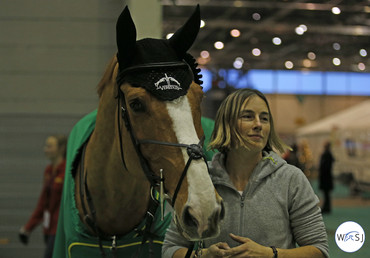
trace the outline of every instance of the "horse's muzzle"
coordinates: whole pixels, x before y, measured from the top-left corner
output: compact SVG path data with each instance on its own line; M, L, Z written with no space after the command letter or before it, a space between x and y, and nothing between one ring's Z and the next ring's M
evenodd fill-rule
M191 208L190 206L185 206L180 220L180 225L182 233L187 239L194 241L215 237L219 234L220 230L220 221L224 218L225 214L225 209L222 200L219 205L215 209L213 213L207 218L206 218L196 210Z

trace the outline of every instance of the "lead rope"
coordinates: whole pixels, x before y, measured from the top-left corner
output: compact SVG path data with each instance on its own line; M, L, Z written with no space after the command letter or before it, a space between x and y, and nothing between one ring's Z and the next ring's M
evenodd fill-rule
M193 242L192 245L189 247L185 256L185 258L190 258L195 244Z
M199 257L203 256L202 255L203 243L203 241L199 241L198 244L197 249L196 249L194 254L194 258ZM187 252L184 258L190 258L194 248L195 244L195 242L192 242L191 246L189 247Z

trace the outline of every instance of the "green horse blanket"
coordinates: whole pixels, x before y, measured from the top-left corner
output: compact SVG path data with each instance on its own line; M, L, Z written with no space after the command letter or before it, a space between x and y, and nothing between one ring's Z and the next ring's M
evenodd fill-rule
M101 258L97 237L90 235L86 227L80 219L78 211L76 207L74 190L75 184L72 174L72 165L83 143L89 138L95 127L97 109L81 119L74 127L70 133L68 141L67 150L66 169L62 200L61 203L56 238L54 247L53 258L80 258L84 257L95 258ZM116 240L116 251L117 257L130 257L139 253L141 257L149 257L149 243L141 244L142 237L133 231L128 234ZM156 257L161 257L161 249L166 231L171 221L171 213L167 212L163 221L160 220L160 209L157 209L152 231L156 236L152 244L152 248ZM209 142L210 136L214 126L213 120L206 118L202 118L202 124L205 134L205 147ZM103 241L103 248L107 257L113 257L111 249L112 241ZM207 160L211 160L214 153L210 151L205 150ZM145 220L136 228L142 230L145 226Z

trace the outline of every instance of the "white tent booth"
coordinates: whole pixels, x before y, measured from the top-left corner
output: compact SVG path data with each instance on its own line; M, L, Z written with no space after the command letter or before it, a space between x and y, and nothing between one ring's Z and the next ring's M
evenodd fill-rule
M320 156L323 151L323 146L326 141L332 142L332 151L336 161L333 170L334 176L338 176L342 174L352 174L355 186L363 190L370 190L370 99L345 110L329 116L318 121L298 129L296 133L298 143L306 142L312 152L313 160L313 165L317 168L320 160Z

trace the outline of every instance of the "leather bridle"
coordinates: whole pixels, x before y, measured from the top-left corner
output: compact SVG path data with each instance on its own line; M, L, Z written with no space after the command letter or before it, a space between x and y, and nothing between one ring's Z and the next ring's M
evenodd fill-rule
M174 209L178 193L181 187L182 183L193 160L198 160L203 158L208 170L208 164L203 149L203 145L205 137L203 136L198 144L192 144L174 143L155 140L147 139L138 139L135 137L128 112L124 93L118 88L119 95L118 100L117 121L118 127L120 146L121 157L123 165L127 171L127 168L123 153L122 138L120 124L119 113L121 110L121 117L129 133L139 159L143 171L151 185L151 191L160 185L161 190L160 193L162 193L163 183L164 185L164 179L162 176L162 171L160 176L156 175L150 168L147 161L141 152L140 147L141 144L152 144L176 147L182 148L186 148L189 158L182 172L170 202ZM146 214L146 226L143 235L142 245L146 242L149 237L153 235L150 231L152 223L154 219L154 214L158 207L158 201L151 195L149 205ZM185 258L190 258L194 246L194 242L185 254ZM161 215L162 221L164 212L163 207L163 202L164 198L163 194L160 194L161 210Z
M170 204L174 207L177 197L184 179L193 160L203 159L208 169L208 164L203 149L204 135L197 144L190 144L167 142L149 139L137 139L134 133L127 108L124 92L118 86L117 107L117 123L119 138L120 151L123 167L128 170L124 155L122 139L121 122L123 121L128 132L140 162L141 167L146 177L150 184L150 194L151 196L145 218L146 222L145 228L143 232L138 232L143 235L142 244L151 239L154 235L151 231L152 225L156 211L160 202L161 206L161 216L163 221L164 210L163 205L164 195L160 194L159 201L154 196L153 191L160 186L162 194L164 186L164 178L161 171L160 176L153 172L141 151L140 146L143 144L151 144L168 146L182 148L186 148L189 158L185 165L178 182L173 195L170 199ZM82 150L80 166L80 193L81 203L84 215L83 218L97 236L102 257L106 257L102 245L102 239L112 239L112 250L116 250L116 236L108 236L97 226L96 219L96 212L87 184L87 173L84 173L84 158L87 140ZM143 67L139 66L135 67L131 67L128 69L131 73L135 68L140 69L150 67L160 67L162 63L155 63L153 64L148 64ZM192 248L190 249L185 257L190 257ZM90 212L90 216L84 201L86 197L86 203Z
M127 168L124 156L123 150L122 139L122 135L120 125L119 112L121 112L121 117L125 124L126 128L129 133L133 144L140 161L141 166L144 173L149 181L152 188L158 187L163 179L159 176L154 173L150 168L148 162L142 154L140 148L141 144L151 144L169 146L173 147L186 148L189 158L180 177L173 195L171 199L171 205L174 207L177 197L179 191L192 161L193 160L200 160L202 157L208 167L205 156L203 150L204 135L198 144L188 144L167 142L155 140L147 139L137 139L135 135L131 124L129 115L127 111L127 107L125 97L123 92L119 88L118 105L118 125L120 148L122 163L127 171Z

